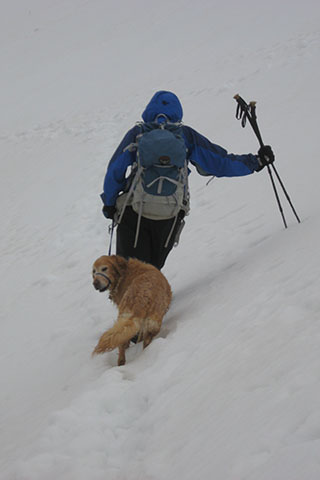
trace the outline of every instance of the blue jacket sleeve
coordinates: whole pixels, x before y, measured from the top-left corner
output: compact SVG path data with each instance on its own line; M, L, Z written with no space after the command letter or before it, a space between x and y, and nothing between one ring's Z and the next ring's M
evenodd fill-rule
M140 130L137 125L128 131L110 160L104 180L103 192L101 195L102 200L105 205L111 206L115 205L118 194L123 191L126 185L126 172L128 167L133 164L136 158L136 154L135 151L124 150L127 146L136 141L136 137Z
M187 126L183 126L183 133L186 145L188 149L188 158L192 164L196 167L198 172L202 175L213 175L217 177L225 177L242 176L250 174L258 168L258 163L257 156L252 154L246 154L242 155L230 154L223 148L220 146L210 142L208 139L191 128Z

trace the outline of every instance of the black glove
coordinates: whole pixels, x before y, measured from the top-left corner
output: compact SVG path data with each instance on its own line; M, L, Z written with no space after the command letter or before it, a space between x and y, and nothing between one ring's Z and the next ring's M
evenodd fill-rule
M117 207L113 206L104 205L102 209L103 215L108 219L114 219L114 216L116 212L116 208Z
M259 166L256 170L257 172L261 171L264 167L271 164L275 161L275 157L271 147L272 146L266 145L260 148L258 152L258 160Z

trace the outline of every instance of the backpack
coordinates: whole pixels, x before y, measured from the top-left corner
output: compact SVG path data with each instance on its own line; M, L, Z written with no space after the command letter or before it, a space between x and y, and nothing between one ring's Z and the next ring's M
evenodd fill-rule
M138 123L141 133L137 135L135 143L125 148L136 152L136 161L132 168L132 172L129 178L129 184L125 193L120 196L117 201L117 210L119 214L118 224L120 223L126 206L131 205L133 209L138 215L136 235L134 247L137 243L141 219L142 216L154 220L175 219L165 246L167 246L177 221L180 210L187 214L189 210L189 195L188 180L187 149L182 134L181 124L167 122L161 123L156 122Z

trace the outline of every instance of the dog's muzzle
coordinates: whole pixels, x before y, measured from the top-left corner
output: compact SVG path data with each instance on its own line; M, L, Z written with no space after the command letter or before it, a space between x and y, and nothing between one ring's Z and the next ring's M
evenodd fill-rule
M111 282L110 278L106 275L102 273L98 272L99 273L95 273L94 276L93 285L95 289L101 291L99 292L103 292L105 291L110 287L111 283ZM107 280L107 284L106 285L101 283L97 277L98 276L100 276Z

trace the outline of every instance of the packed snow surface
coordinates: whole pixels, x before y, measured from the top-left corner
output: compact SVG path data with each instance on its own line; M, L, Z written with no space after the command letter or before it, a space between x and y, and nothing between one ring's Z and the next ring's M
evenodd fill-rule
M10 1L2 4L0 23L0 63L1 218L0 421L0 480L211 480L318 480L320 476L320 287L320 225L319 162L320 6L318 1L188 0L153 2L145 0L54 0ZM91 266L97 257L108 252L108 223L101 214L100 194L108 160L127 130L135 124L153 93L161 89L175 91L184 106L184 122L233 153L257 152L258 144L249 124L244 130L234 117L236 92L248 100L256 100L259 125L265 142L271 144L276 154L276 166L302 221L299 225L277 183L289 229L284 229L267 170L243 178L215 179L209 183L193 169L190 177L192 207L179 247L172 252L163 271L173 288L173 302L159 335L144 352L140 344L129 348L126 365L118 368L116 351L91 359L91 353L101 333L113 324L117 313L106 294L98 294L91 286Z

